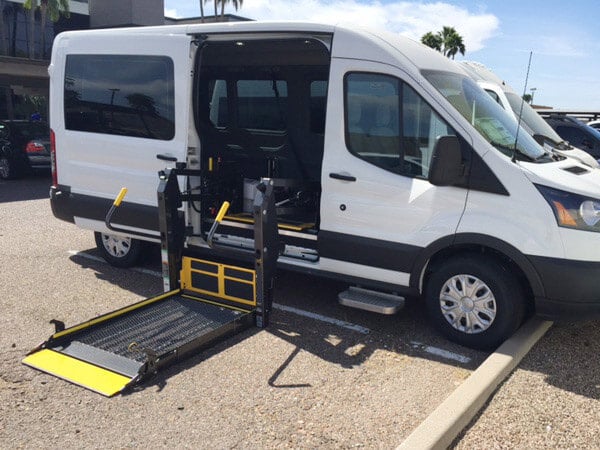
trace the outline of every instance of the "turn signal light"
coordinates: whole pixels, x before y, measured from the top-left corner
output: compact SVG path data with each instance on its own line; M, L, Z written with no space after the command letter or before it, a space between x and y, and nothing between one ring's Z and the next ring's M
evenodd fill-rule
M578 225L574 217L570 213L568 209L563 206L563 204L558 201L553 201L557 212L557 217L560 225L575 227Z

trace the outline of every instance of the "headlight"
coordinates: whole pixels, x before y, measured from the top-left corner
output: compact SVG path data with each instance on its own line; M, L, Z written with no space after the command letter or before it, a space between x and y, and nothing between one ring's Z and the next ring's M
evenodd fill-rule
M550 205L553 211L559 226L588 231L600 232L600 200L587 197L577 194L556 189L540 185L536 185L536 187Z

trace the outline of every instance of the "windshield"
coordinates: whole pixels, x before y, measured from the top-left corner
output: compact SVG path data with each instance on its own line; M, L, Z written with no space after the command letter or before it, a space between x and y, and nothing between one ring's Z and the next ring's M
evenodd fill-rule
M487 141L505 155L531 161L536 160L541 161L546 153L527 132L519 128L515 119L511 116L482 89L468 77L456 73L432 71L423 71L424 76L476 129Z
M550 139L556 143L562 142L563 140L552 128L528 103L524 103L522 111L522 121L532 130L534 134L540 134ZM521 110L522 99L517 94L509 92L504 92L516 117L518 117Z

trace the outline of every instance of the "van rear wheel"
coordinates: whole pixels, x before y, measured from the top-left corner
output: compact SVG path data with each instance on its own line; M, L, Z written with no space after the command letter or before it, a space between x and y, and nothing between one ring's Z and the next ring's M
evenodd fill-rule
M143 242L134 238L106 234L95 232L95 239L96 245L102 256L108 263L114 266L124 268L133 266L137 263L143 248Z
M430 317L437 329L449 339L462 345L478 349L491 349L496 347L513 334L522 323L525 313L525 296L522 287L514 274L497 260L473 254L469 254L453 258L442 263L430 276L425 290L426 302Z

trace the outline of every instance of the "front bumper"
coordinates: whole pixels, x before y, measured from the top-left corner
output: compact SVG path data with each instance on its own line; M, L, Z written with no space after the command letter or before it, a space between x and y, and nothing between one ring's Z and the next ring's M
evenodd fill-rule
M540 257L530 257L531 261L540 277L546 296L535 296L536 314L544 319L555 320L579 320L595 318L600 318L600 262L588 261L578 261L554 258Z

